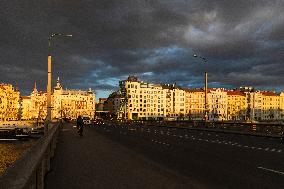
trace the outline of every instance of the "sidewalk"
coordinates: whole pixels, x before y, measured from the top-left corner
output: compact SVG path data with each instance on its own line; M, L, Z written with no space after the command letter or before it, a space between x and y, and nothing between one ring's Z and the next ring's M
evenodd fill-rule
M129 189L150 188L156 189L163 188L197 188L189 183L187 179L177 174L162 167L125 147L97 133L93 127L85 127L84 133L84 137L79 137L75 129L72 124L65 124L59 138L59 140L55 155L51 165L51 171L47 174L45 182L45 189L59 189L64 188L73 189L87 189L91 188L100 189L119 189L125 188Z

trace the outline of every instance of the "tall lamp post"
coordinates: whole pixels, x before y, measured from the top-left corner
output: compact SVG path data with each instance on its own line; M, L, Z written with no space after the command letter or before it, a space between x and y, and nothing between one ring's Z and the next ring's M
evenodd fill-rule
M46 123L44 129L44 133L46 134L48 130L48 125L51 121L51 108L52 110L51 103L51 95L52 75L52 70L51 65L52 61L51 50L51 41L53 37L57 36L72 37L72 35L71 34L55 33L51 35L50 36L48 39L48 76L47 81L48 79L47 86L47 112Z
M205 93L204 97L205 113L205 121L209 120L208 119L208 112L207 103L208 105L207 100L208 84L208 74L206 70L205 69L204 76L204 87ZM199 56L195 54L193 54L193 57L198 58L199 58L205 63L207 62L206 58Z

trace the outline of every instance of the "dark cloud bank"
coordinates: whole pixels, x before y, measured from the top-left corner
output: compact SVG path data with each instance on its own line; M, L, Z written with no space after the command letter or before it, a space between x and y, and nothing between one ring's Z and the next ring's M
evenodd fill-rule
M98 90L113 90L119 84L116 82L130 74L134 74L149 82L177 83L182 86L197 87L202 87L204 69L208 70L209 76L209 87L238 87L242 85L251 85L261 89L268 89L283 90L284 68L283 64L284 56L284 5L283 1L272 0L268 1L257 0L253 1L247 0L232 1L222 0L199 1L181 0L96 0L44 0L40 1L34 0L26 1L4 0L0 1L0 61L1 65L0 74L0 82L18 83L23 93L29 93L35 81L42 90L46 84L47 52L47 39L50 34L56 32L73 33L73 38L54 38L53 43L53 77L60 76L63 80L63 85L69 88L86 88L91 87ZM201 60L193 57L193 52L207 58L208 62L204 65Z

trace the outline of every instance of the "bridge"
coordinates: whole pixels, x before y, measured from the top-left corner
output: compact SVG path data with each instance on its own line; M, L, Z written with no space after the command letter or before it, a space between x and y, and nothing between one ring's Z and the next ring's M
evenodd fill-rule
M48 136L44 138L20 159L1 176L0 188L113 188L217 188L275 188L284 188L284 145L280 140L283 125L247 124L169 122L119 123L110 122L103 124L85 126L84 137L78 136L74 123L54 124Z

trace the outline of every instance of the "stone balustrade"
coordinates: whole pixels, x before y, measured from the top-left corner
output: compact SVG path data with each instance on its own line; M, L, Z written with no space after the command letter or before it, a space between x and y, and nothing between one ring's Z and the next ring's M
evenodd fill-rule
M29 149L0 176L0 188L3 189L44 189L44 178L46 174L50 169L50 161L54 154L59 133L61 127L61 123L50 123L50 128L48 134L39 139L36 144Z

